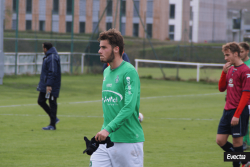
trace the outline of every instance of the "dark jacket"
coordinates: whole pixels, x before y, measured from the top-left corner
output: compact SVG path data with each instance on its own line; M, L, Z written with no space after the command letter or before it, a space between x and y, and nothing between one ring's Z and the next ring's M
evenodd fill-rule
M51 96L52 95L55 97L59 97L59 93L61 84L61 71L60 62L60 58L55 47L51 47L46 53L43 59L42 69L41 71L40 80L39 84L37 88L38 91L46 93L46 88L47 86L51 86L52 88Z
M130 63L130 61L126 53L123 53L122 57L124 61L126 61ZM103 72L108 66L108 64L106 62L103 66Z

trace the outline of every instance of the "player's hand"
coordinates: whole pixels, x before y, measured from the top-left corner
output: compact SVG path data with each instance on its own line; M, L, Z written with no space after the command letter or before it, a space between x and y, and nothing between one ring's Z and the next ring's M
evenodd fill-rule
M46 92L47 92L51 93L52 89L52 87L51 86L47 86L46 88Z
M234 126L238 124L239 122L239 118L233 117L231 121L231 125Z
M95 136L95 140L101 142L101 141L105 141L109 134L109 132L107 130L103 129L102 131L98 132Z
M229 62L228 62L223 66L223 70L226 74L227 73L232 64Z

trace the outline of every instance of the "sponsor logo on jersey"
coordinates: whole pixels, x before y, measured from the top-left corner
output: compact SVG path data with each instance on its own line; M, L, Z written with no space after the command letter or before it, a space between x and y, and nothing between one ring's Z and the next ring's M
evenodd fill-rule
M110 93L109 96L106 96L102 98L103 103L107 103L109 105L117 105L119 101L120 102L121 102L123 98L123 96L119 93L109 90L104 90L101 92L108 92Z
M247 76L248 79L250 76L250 74L246 74Z
M130 78L131 77L126 77L127 82L128 86L128 94L132 94L131 91Z
M106 84L106 87L112 87L112 83L108 84Z
M130 77L126 77L127 83L130 84Z
M111 97L113 96L108 97L104 96L106 97L102 98L102 100L105 104L106 102L110 103L108 102L113 103L117 103L118 102L118 98L116 97Z
M233 81L233 79L231 77L229 80L229 85L228 83L229 87L233 87L234 86Z

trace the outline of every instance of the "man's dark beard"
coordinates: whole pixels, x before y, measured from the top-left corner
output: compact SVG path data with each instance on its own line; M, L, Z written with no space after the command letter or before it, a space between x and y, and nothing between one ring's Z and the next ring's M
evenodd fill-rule
M114 54L113 49L109 59L105 61L101 60L102 63L109 63L113 61L115 57Z

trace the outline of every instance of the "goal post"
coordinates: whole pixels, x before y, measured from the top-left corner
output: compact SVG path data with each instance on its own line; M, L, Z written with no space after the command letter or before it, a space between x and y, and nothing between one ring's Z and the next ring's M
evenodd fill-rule
M163 64L167 64L182 65L195 66L197 67L196 80L198 83L200 80L200 68L205 66L216 67L223 67L224 65L225 64L211 63L200 63L190 62L186 62L170 61L155 60L139 59L135 59L135 67L137 72L138 72L138 68L139 62L148 63L154 63Z

